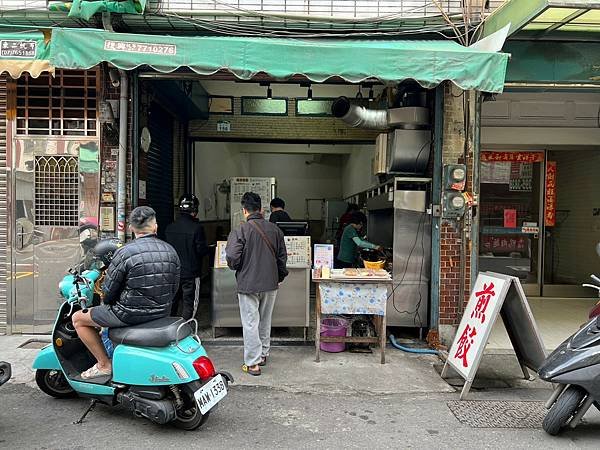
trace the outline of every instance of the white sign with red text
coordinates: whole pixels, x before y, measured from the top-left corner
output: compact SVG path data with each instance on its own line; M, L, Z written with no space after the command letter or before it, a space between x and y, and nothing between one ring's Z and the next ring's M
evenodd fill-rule
M448 354L447 362L466 380L472 380L476 371L494 323L501 308L507 291L511 283L508 279L495 277L491 274L479 273L458 329L452 346Z

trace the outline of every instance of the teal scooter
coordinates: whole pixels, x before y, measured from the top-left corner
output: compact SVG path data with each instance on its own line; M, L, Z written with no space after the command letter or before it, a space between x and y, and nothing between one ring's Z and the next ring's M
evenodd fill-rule
M81 372L92 366L96 361L79 338L72 323L73 314L99 303L99 298L94 293L94 286L103 273L99 268L80 272L71 268L58 287L65 301L59 308L52 335L52 343L41 350L33 363L38 387L48 395L58 398L81 396L91 398L90 406L76 423L80 423L98 402L113 406L121 405L131 411L137 416L144 417L158 424L172 424L180 429L195 430L207 420L211 410L228 394L228 384L234 381L230 374L216 371L197 335L197 323L194 319L187 321L181 318L169 317L129 327L110 329L108 335L114 346L112 377L85 380L80 377Z

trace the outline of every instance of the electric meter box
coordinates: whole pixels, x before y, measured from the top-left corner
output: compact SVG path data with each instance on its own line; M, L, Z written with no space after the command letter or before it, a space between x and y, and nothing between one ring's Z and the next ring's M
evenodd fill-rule
M466 208L466 200L461 192L453 191L446 191L443 196L443 205L442 218L459 218L464 216Z
M466 179L466 165L462 164L450 164L444 166L443 175L444 190L448 190L461 191L465 189Z

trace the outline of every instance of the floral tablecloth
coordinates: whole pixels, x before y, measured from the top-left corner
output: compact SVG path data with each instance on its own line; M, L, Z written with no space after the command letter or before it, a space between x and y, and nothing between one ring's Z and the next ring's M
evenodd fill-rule
M370 314L384 316L388 294L389 285L381 283L349 283L321 282L319 286L321 298L321 312L324 314Z

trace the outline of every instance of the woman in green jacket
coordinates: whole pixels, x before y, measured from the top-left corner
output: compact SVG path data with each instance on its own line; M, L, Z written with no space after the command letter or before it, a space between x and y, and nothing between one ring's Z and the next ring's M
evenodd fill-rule
M383 247L371 243L361 238L359 234L362 230L367 221L366 215L358 211L353 213L349 223L344 229L340 242L340 248L337 257L337 268L348 268L355 267L358 261L359 251L360 248L374 249L381 250Z

